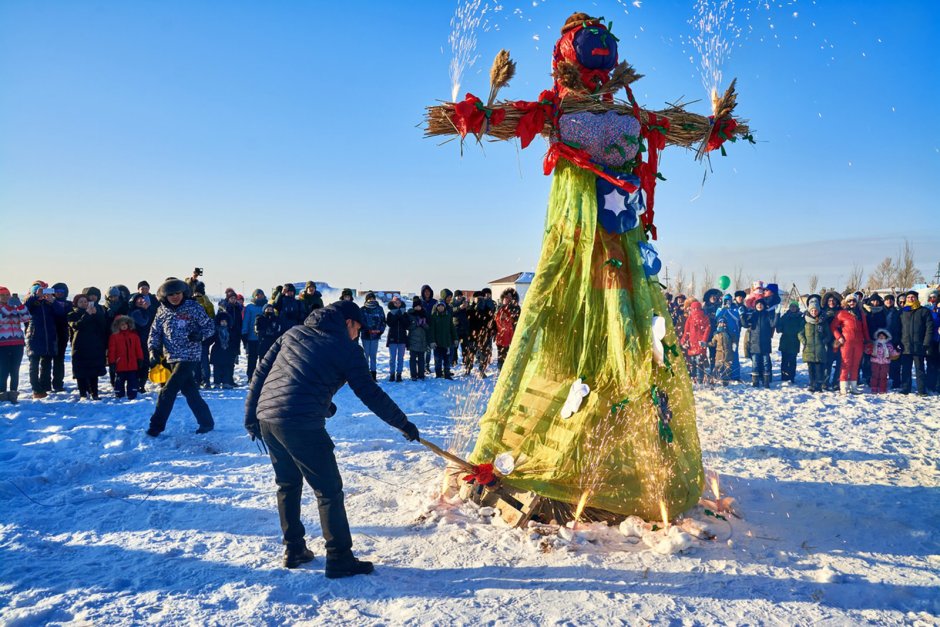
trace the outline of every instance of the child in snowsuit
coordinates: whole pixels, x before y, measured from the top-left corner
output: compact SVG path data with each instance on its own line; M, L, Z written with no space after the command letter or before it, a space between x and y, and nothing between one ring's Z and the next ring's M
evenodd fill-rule
M809 302L807 311L803 317L803 328L798 335L798 339L803 346L803 360L807 366L809 378L809 391L813 393L821 392L825 382L825 367L831 342L829 327L822 318L820 312L820 306L818 298L812 298Z
M700 383L704 383L708 366L708 353L706 347L711 331L711 324L700 302L694 300L689 307L689 313L681 339L680 343L686 351L689 358L690 375Z
M138 375L140 364L144 359L142 347L139 336L134 329L134 322L132 318L126 315L117 315L111 325L111 334L108 344L108 362L115 372L115 397L120 399L126 397L130 400L134 400L137 396L139 388Z
M429 331L427 319L420 298L416 296L413 300L413 307L408 312L410 323L407 342L408 346L410 375L412 380L424 380L426 368L425 358L429 343L428 339Z
M210 351L210 359L214 372L214 382L217 387L228 389L234 387L234 368L238 344L237 336L233 326L233 318L227 309L231 306L224 300L219 306L215 319L215 332Z
M891 334L883 328L876 331L874 344L871 348L870 358L871 370L870 388L872 393L886 393L889 367L891 362L899 358L899 352L893 347Z
M723 318L718 318L715 332L708 344L709 347L715 349L715 364L713 370L713 376L720 381L722 386L727 386L731 377L732 367L732 345L733 341L727 329L727 323Z

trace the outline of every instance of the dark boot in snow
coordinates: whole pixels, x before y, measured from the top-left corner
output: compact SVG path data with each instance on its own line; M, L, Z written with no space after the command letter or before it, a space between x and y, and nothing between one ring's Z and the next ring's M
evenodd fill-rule
M296 545L287 545L285 549L284 558L283 562L285 567L291 569L296 568L315 559L314 553L306 547L305 542L302 541Z
M332 579L372 573L374 569L372 562L358 560L350 552L344 556L339 558L328 558L326 563L325 572L325 576Z
M764 387L768 388L772 387L771 386L772 375L766 374L765 374L763 378Z
M753 387L760 387L760 378L758 375L754 374L752 376L752 383Z

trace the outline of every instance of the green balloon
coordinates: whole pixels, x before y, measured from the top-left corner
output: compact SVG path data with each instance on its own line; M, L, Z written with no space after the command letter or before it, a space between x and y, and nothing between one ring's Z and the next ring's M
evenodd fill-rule
M725 275L720 276L718 281L718 285L721 290L727 290L731 283L731 279Z

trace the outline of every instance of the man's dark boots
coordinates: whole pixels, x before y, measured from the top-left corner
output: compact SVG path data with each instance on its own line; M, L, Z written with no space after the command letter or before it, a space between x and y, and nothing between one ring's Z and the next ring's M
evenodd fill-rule
M348 577L361 574L368 574L373 572L374 567L372 562L359 560L355 558L350 551L343 556L335 558L328 558L326 563L325 572L326 577L332 579Z
M305 541L298 542L300 543L286 545L284 556L284 567L291 569L296 568L315 559L314 553L306 547Z

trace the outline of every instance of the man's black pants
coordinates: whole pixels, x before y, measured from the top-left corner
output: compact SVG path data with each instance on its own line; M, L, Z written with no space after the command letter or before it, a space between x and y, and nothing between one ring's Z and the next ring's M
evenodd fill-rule
M171 374L165 385L159 394L154 412L150 420L150 430L159 433L164 432L169 415L173 408L176 398L179 393L183 394L200 427L211 428L215 425L209 408L205 401L201 398L195 376L200 366L199 362L176 362L169 364Z
M284 545L295 546L304 541L305 529L300 519L303 482L304 478L314 490L318 503L320 522L328 559L342 558L351 552L352 540L344 503L343 486L333 451L334 445L325 429L301 429L260 422L262 437L268 448L278 486L277 500Z

